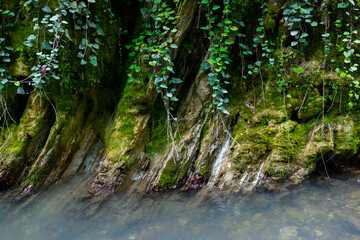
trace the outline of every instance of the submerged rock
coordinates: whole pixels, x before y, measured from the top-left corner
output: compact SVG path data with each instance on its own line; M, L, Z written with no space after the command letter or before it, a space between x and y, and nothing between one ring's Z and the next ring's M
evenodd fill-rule
M289 227L284 227L280 229L280 233L279 238L281 240L290 240L297 239L297 231L298 227L294 226L287 226Z

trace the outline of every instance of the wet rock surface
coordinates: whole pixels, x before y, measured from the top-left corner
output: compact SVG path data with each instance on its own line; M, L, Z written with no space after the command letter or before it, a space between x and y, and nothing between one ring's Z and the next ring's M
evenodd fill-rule
M163 100L157 92L152 77L138 77L129 83L125 66L133 60L117 56L112 45L118 38L109 34L109 45L104 47L104 58L98 65L105 69L90 74L102 83L99 87L85 90L78 94L65 94L56 87L48 90L48 96L36 91L28 98L25 112L19 111L20 122L9 125L0 141L0 189L16 188L25 196L51 185L61 178L91 171L97 172L85 198L96 212L106 198L125 188L135 180L139 180L138 191L162 193L170 189L191 190L206 190L219 189L227 193L253 191L260 187L270 190L280 189L289 185L301 183L312 173L330 166L356 173L360 170L358 154L360 144L359 123L357 116L341 109L341 104L334 100L330 105L317 87L323 84L323 77L311 75L323 62L312 55L306 57L315 59L302 64L306 70L302 76L311 79L315 87L304 91L296 87L287 89L288 97L279 93L270 69L268 75L264 74L261 84L243 79L243 73L235 66L229 65L229 73L233 79L226 90L228 115L217 112L211 107L213 100L213 86L210 86L208 72L201 67L213 54L209 49L209 40L201 29L203 9L196 0L182 2L182 8L174 24L175 31L171 41L178 46L169 52L174 64L174 71L182 81L174 95L180 100L173 105L171 111L166 112ZM9 70L17 77L26 77L30 68L22 55ZM22 45L21 37L25 28L16 28L9 37ZM134 18L133 27L140 31L140 19L126 12L127 20ZM325 70L326 81L336 83L340 78ZM116 7L134 6L134 12L140 6L123 0ZM304 80L290 71L286 77L299 83ZM151 72L147 62L140 62L144 76ZM18 19L23 25L31 19ZM131 32L123 41L131 41ZM285 3L280 1L276 10ZM57 1L51 1L55 8Z

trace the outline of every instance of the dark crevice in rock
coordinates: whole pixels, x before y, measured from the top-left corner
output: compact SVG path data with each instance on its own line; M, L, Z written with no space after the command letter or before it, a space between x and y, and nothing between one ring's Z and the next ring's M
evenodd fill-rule
M27 82L22 84L21 85L22 89L23 87L24 93L20 94L17 94L17 87L13 86L8 87L6 91L5 98L7 98L7 113L4 113L11 115L6 118L9 121L16 121L14 122L18 124L26 108L27 104L30 94L33 90L33 86L28 84ZM1 126L3 124L4 118L5 117L1 117L0 122ZM25 78L17 78L19 82Z
M326 170L330 177L334 174L336 175L341 174L354 174L360 171L360 163L358 155L356 156L351 157L347 156L344 154L340 154L336 152L336 148L335 146L335 151L327 152L329 153L324 154L322 159L321 155L320 153L319 159L316 164L316 167L314 171L313 175L319 175L319 174L325 177L327 177L326 172Z
M93 113L95 104L91 98L86 98L85 111L84 109L83 117L83 121L81 127L82 128L84 128L88 122L88 121L92 120L91 114L92 115Z
M294 121L298 123L302 123L304 121L302 120L298 117L298 114L299 110L295 110L291 113L290 120Z
M240 117L240 113L236 113L231 119L230 127L233 128L238 122ZM246 122L247 124L247 121Z
M203 36L203 31L198 26L197 21L193 21L189 27L189 31L186 35L182 43L179 47L179 51L175 60L174 59L175 67L175 73L180 77L183 82L178 88L175 96L179 99L185 99L185 97L192 85L195 80L198 73L201 67L201 64L207 51L206 51L209 45L209 40ZM177 102L174 107L174 114L178 111L181 105L181 102Z
M126 43L131 42L132 39L134 34L135 33L139 31L140 21L146 20L142 16L140 10L141 6L142 8L142 4L138 1L120 0L121 1L113 0L111 2L112 10L117 16L121 16L122 28L128 30L127 35L124 36L124 39L121 40L125 42ZM126 56L128 55L123 55Z

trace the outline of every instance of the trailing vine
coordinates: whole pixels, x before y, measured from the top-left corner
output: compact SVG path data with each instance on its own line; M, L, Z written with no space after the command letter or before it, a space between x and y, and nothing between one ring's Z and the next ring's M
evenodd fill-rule
M310 35L305 32L304 26L304 22L309 23L313 26L317 26L317 22L311 20L312 16L312 11L315 9L313 8L310 0L303 1L292 1L288 9L287 7L283 12L285 21L290 31L290 35L295 38L291 43L291 47L300 46L306 46L309 44L306 38ZM317 0L314 1L317 2Z
M283 93L287 98L293 97L288 93L286 93L291 83L289 79L287 79L287 74L288 70L292 69L294 73L299 74L303 73L304 71L303 67L298 67L294 60L296 60L299 52L301 56L305 57L304 50L310 43L306 40L309 35L305 30L308 28L304 25L309 25L313 27L318 26L318 23L312 19L313 17L312 13L314 9L314 4L316 4L317 0L312 1L310 0L303 1L291 1L287 7L283 6L283 10L284 22L289 32L290 36L282 35L280 39L280 43L281 53L277 55L277 75L279 78L277 85L278 91ZM292 38L289 46L288 44L287 46L288 38ZM271 59L271 63L275 61L274 59Z
M131 50L129 56L135 59L130 68L131 72L128 74L130 83L135 79L139 82L143 79L151 79L155 85L157 92L161 94L168 112L171 108L170 103L172 101L178 101L175 95L176 91L176 85L182 82L182 80L173 76L175 75L174 68L174 64L170 54L171 49L177 48L177 46L174 42L173 36L178 30L173 26L175 26L181 4L178 0L174 0L172 4L168 4L164 1L158 0L147 1L147 7L141 8L141 13L146 21L143 26L144 30L138 38L134 39L132 45L127 45L126 47Z
M208 70L208 81L213 90L212 99L213 97L213 104L209 107L214 107L213 112L215 109L225 114L230 114L226 109L224 105L229 102L229 99L224 96L228 92L223 84L230 84L230 76L227 69L232 60L230 58L230 49L234 42L236 36L242 36L239 32L239 26L244 26L243 22L233 17L233 12L236 8L236 1L224 0L222 7L211 0L203 0L200 4L204 4L207 10L206 17L208 21L208 24L200 29L207 31L210 42L210 48L207 50L211 53L208 59L202 65L204 71ZM249 49L244 45L242 45L244 49ZM248 50L244 53L248 53Z
M6 95L4 95L4 89L7 83L13 79L10 73L9 69L9 65L12 61L11 59L14 49L9 43L9 29L13 27L14 23L15 13L8 9L4 9L4 1L0 0L0 107L1 111L0 120L3 124L7 126L7 115L13 120L11 116L8 114L8 110L6 100ZM19 90L18 88L18 93L22 93Z
M275 39L267 33L266 25L270 1L256 0L252 5L246 1L234 0L200 0L199 5L207 21L201 28L209 39L209 57L202 65L202 72L206 72L212 91L211 109L229 115L226 105L230 100L227 96L228 87L232 80L230 73L233 62L238 62L241 69L241 79L246 79L251 76L254 84L255 79L261 79L263 97L266 80L262 74L268 68L273 69L277 75L275 82L276 87L287 99L292 97L288 91L292 84L289 73L294 73L301 78L305 68L299 64L299 59L305 60L308 56L304 56L311 43L308 36L320 36L324 47L324 59L321 64L323 75L334 68L344 81L338 84L324 82L324 89L327 85L336 90L348 87L349 109L359 106L360 84L356 74L359 66L357 62L359 55L356 45L360 43L357 26L359 15L358 3L353 0L322 1L314 0L298 1L294 0L286 1L280 9L281 19L279 24L284 28L279 39ZM24 42L25 46L33 49L35 60L31 70L31 75L24 79L17 80L10 76L8 66L11 60L10 55L14 49L8 43L8 28L12 27L15 14L8 10L0 8L1 20L0 57L3 64L0 68L1 85L0 90L11 81L18 87L18 93L25 93L22 84L30 84L40 89L50 81L64 81L62 63L66 57L66 48L77 46L76 55L79 59L78 66L98 67L99 52L105 32L100 26L100 18L92 13L91 9L95 7L95 0L81 1L59 0L57 9L34 0L29 0L22 3L27 10L35 12L37 16L32 19L33 31ZM172 53L178 48L174 41L174 37L177 31L176 26L184 1L176 0L139 0L145 6L140 10L144 21L141 34L127 46L132 61L128 77L129 82L151 82L163 100L170 119L177 119L171 115L173 102L179 101L177 93L178 85L183 82L176 74ZM250 5L260 9L249 26L251 22L243 17L247 15L245 8ZM333 23L329 20L332 13L328 8L330 4L336 5L336 11L344 15L344 19L337 19ZM101 10L113 18L109 0L103 0ZM309 90L315 86L305 78L301 88L306 90L305 99ZM334 102L334 97L323 91L323 96ZM325 21L314 17L314 15L325 17ZM231 53L233 49L239 50L238 54ZM321 28L321 34L315 32Z
M357 29L354 29L354 25L359 19L359 8L357 8L354 1L350 0L350 3L342 2L337 5L339 11L344 11L350 21L345 24L346 30L341 33L337 36L340 42L336 44L337 51L342 53L343 57L343 64L335 69L339 76L346 81L347 79L351 81L350 86L348 107L351 109L359 105L358 101L360 96L360 87L359 80L356 80L353 75L358 69L359 64L355 61L359 59L360 55L355 49L355 45L360 43L360 39L354 39L359 34ZM340 29L343 27L340 19L336 19L336 27ZM355 12L355 14L352 13Z
M0 64L0 94L7 83L7 82L12 80L12 78L10 74L9 73L9 65L11 62L11 55L14 49L13 48L9 43L9 28L14 27L14 22L13 24L15 13L7 9L3 9L4 1L0 0L0 21L1 19L0 26Z
M155 86L163 101L167 115L167 119L166 123L168 140L171 144L174 162L176 163L177 154L174 154L175 133L172 127L172 121L177 121L177 118L172 115L172 103L180 100L176 97L177 85L183 81L175 75L173 59L172 58L172 51L178 48L174 41L174 36L177 31L176 26L183 2L178 0L167 1L157 0L146 0L143 8L140 9L144 20L143 31L138 38L133 39L132 44L126 46L130 51L129 56L134 58L134 60L129 68L128 82L143 83L150 81L150 84Z
M56 71L59 69L59 53L67 46L71 45L73 40L70 35L74 35L74 31L68 28L69 20L74 21L74 30L82 33L82 37L78 46L78 50L77 57L80 58L80 66L89 63L96 68L98 64L97 57L101 45L100 36L104 36L104 31L97 23L93 22L91 13L89 9L91 3L95 3L95 0L88 0L87 4L83 1L79 2L67 0L62 0L54 11L48 5L44 5L41 9L37 8L39 12L38 15L43 17L33 18L34 25L33 29L35 32L28 36L27 40L23 44L28 47L36 47L36 51L37 59L36 63L32 68L32 74L27 78L21 81L27 81L32 83L35 87L40 88L50 79L60 80L59 72ZM28 5L33 2L28 1L24 5ZM96 37L91 38L92 34Z

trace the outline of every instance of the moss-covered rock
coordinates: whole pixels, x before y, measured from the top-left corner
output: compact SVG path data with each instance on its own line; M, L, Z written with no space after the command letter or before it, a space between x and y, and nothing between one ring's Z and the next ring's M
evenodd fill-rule
M231 116L221 115L210 106L214 99L208 76L209 69L203 69L205 62L213 56L206 33L198 26L205 26L208 22L201 16L205 8L198 6L198 1L191 0L181 2L178 14L172 25L176 30L171 33L171 43L176 44L169 51L174 71L182 80L175 94L179 100L164 108L164 100L158 96L153 79L147 77L150 73L168 71L157 67L151 68L149 63L141 59L137 62L143 74L128 82L126 68L135 60L127 57L127 50L120 45L129 44L133 33L141 30L141 20L149 18L145 15L125 13L129 6L139 7L138 2L122 1L113 4L128 7L119 10L131 28L129 36L117 36L124 32L118 18L103 7L104 1L98 0L91 10L96 22L106 34L95 41L102 43L97 54L98 66L88 65L82 66L76 56L83 33L73 30L68 33L74 41L65 43L60 55L58 72L61 80L52 80L43 88L43 95L37 92L31 95L23 115L21 109L16 110L20 123L11 125L4 129L0 162L0 186L22 185L25 191L38 189L57 180L60 176L75 174L82 170L91 156L104 160L90 190L92 194L102 192L111 194L119 185L139 180L134 174L141 171L142 189L153 190L171 189L177 187L184 189L197 189L208 185L236 191L250 190L262 185L287 182L298 183L314 170L325 158L340 162L344 159L350 159L357 155L360 143L359 126L356 114L345 113L344 102L356 98L357 88L352 87L355 82L349 77L340 78L334 70L335 64L344 64L343 51L337 51L326 59L319 32L309 26L301 29L301 33L307 31L312 39L308 48L300 44L290 47L294 38L289 23L284 20L283 7L289 7L290 2L279 0L269 0L259 13L254 7L262 4L246 1L238 21L242 20L246 24L243 29L232 27L240 38L239 43L248 45L253 54L238 58L238 52L244 49L235 45L227 58L235 60L227 65L227 72L232 76L229 84L218 83L227 90L229 101L226 106ZM19 80L29 76L33 65L37 62L36 49L25 47L23 43L34 30L32 19L36 12L27 12L20 0L5 3L19 10L17 17L19 21L9 34L11 44L14 48L13 59L9 67L11 75ZM253 37L259 36L254 23L264 26L267 37L259 44L253 46ZM16 87L11 85L4 89L8 94L8 107L13 108L17 104L15 95ZM320 7L314 11L314 20L326 21L326 16L319 16ZM246 74L248 63L250 71L255 60L259 68ZM46 3L54 10L59 3L52 0ZM267 62L271 58L277 65L268 68ZM336 2L332 1L329 6L336 7ZM359 77L353 73L354 80ZM119 48L125 49L119 54Z
M17 182L20 177L25 177L28 170L27 168L33 163L35 157L39 154L39 150L43 145L51 126L54 117L53 112L47 100L39 93L33 93L30 97L26 108L22 116L18 125L13 124L4 132L1 140L2 150L0 162L0 184L1 188L13 185Z

